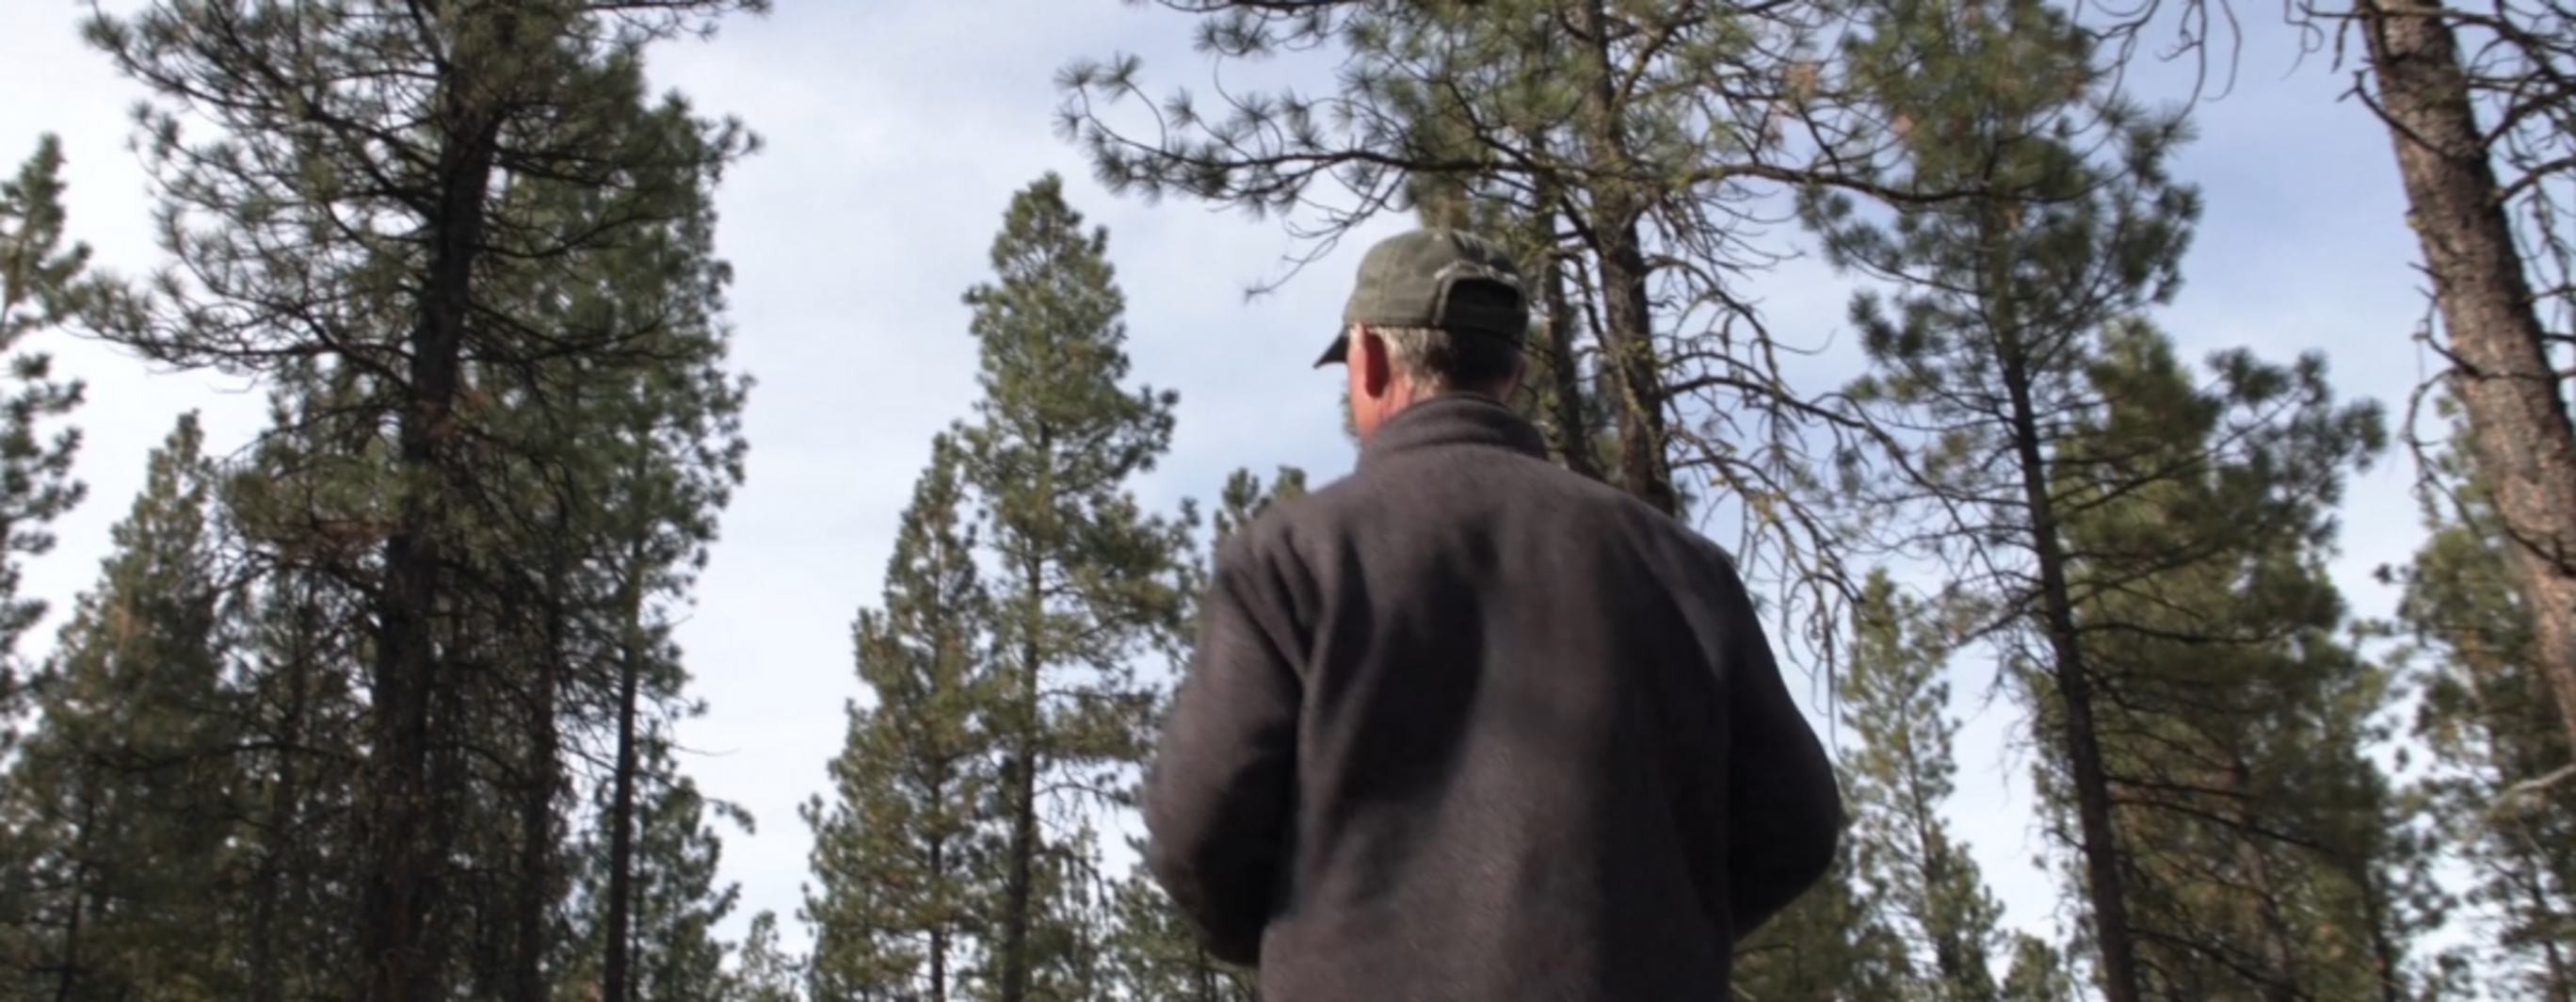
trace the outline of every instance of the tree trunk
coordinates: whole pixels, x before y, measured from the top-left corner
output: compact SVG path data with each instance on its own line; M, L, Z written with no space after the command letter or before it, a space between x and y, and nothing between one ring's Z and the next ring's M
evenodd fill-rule
M1037 852L1036 806L1039 727L1043 719L1039 709L1041 655L1038 636L1044 622L1040 561L1033 557L1024 562L1023 571L1029 592L1024 602L1026 636L1019 664L1016 744L1006 771L1011 825L1007 848L1002 947L1002 978L998 1002L1026 1002L1031 975L1029 939L1034 907L1034 858Z
M2576 744L2576 433L2550 363L2542 323L2477 118L2457 43L2439 0L2357 0L2355 9L2378 90L2378 111L2389 126L2402 181L2455 365L2451 380L2466 410L2478 470L2492 487L2496 510L2508 538L2508 559L2533 620L2535 660L2555 694L2571 746Z
M440 195L426 218L430 247L410 342L405 406L398 414L396 480L402 491L395 527L383 544L384 586L376 601L377 649L372 683L369 826L358 941L367 971L361 997L370 1002L429 1002L442 996L444 942L426 927L443 889L448 825L438 816L444 778L432 765L445 738L432 713L450 688L436 644L435 617L442 604L443 483L476 261L480 255L500 126L499 116L480 106L466 68L449 67L444 75L437 128L445 137L436 168Z
M81 997L78 989L81 978L86 972L82 951L88 905L92 897L93 874L91 844L98 813L94 791L85 782L80 794L82 806L81 819L72 847L75 862L72 869L70 885L71 910L66 920L62 952L58 968L55 1002L70 1002Z
M562 655L560 612L550 612L546 614L557 621L549 631L557 634L542 657L530 696L533 704L527 708L528 746L522 782L519 825L521 832L515 902L517 939L512 956L513 997L518 1002L546 1002L550 992L546 976L545 957L551 938L548 919L554 899L556 839L554 829L559 737L555 714Z
M267 806L255 892L248 971L250 1002L283 1002L283 967L279 958L280 914L285 906L285 876L296 863L295 847L300 844L301 757L304 748L317 617L309 600L298 602L294 610L295 624L287 663L286 700L278 732L277 772ZM295 587L309 592L310 584L299 581Z
M612 795L607 913L605 923L605 954L602 971L602 1002L625 1002L632 997L631 971L634 822L638 760L635 730L640 683L642 651L635 634L641 627L640 589L630 580L624 607L627 634L621 650L616 761ZM640 576L640 566L628 572Z
M1585 96L1582 117L1589 192L1593 209L1588 235L1599 262L1603 316L1600 343L1619 394L1618 484L1622 489L1668 515L1680 513L1668 463L1662 375L1653 334L1648 274L1640 232L1645 207L1633 190L1635 179L1620 125L1620 106L1610 49L1608 20L1599 0L1587 0L1575 7L1573 29L1594 77Z
M2392 926L2391 899L2386 880L2376 869L2370 856L2354 854L2337 860L2363 892L2364 917L2369 929L2374 979L2379 987L2378 1002L2405 1002L2407 991L2402 966L2402 947Z
M2372 938L2375 978L2379 987L2379 1002L2405 1002L2407 989L2401 966L2402 960L2398 944L2385 927L2385 917L2374 913Z
M2257 894L2253 904L2260 934L2266 981L2259 987L2265 1002L2298 1002L2302 997L2303 974L2294 933L2281 905L2284 895L2276 885L2269 860L2258 840L2262 827L2253 810L2254 796L2250 766L2240 760L2231 763L2228 794L2236 805L2232 821L2237 830L2233 835L2246 886Z
M941 914L934 920L937 924L931 929L929 954L930 972L929 1002L948 1002L948 964L951 939L947 915ZM944 835L930 844L930 870L935 879L943 880L947 877L946 840ZM933 803L940 803L946 792L944 780L933 785Z
M2567 948L2555 939L2544 938L2541 943L2546 977L2542 989L2543 997L2550 1002L2576 1002L2576 964L2571 964ZM2539 880L2523 880L2521 888L2531 914L2547 915L2551 909ZM2534 860L2528 872L2537 876L2546 865L2546 860Z
M2031 394L2031 375L2020 347L2007 335L2001 361L2010 395L2012 430L2029 517L2032 548L2039 573L2042 626L2051 650L2052 672L2063 714L2071 781L2075 789L2083 858L2106 1002L2143 1002L2135 949L2112 820L2108 778L2095 725L2089 670L2081 643L2067 576L2067 560L2050 491L2049 472Z
M1551 240L1541 263L1539 281L1540 305L1546 318L1546 364L1549 376L1550 419L1557 433L1556 447L1569 470L1594 480L1605 480L1597 456L1598 447L1587 411L1586 395L1574 346L1577 312L1569 299L1561 261ZM1552 223L1555 217L1553 209L1542 209L1539 219Z

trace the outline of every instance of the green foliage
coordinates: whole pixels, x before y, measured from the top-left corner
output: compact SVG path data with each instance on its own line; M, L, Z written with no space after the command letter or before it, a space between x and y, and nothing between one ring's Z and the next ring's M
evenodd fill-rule
M1208 955L1169 898L1140 870L1119 880L1113 887L1107 919L1110 939L1107 954L1113 984L1120 997L1175 1002L1252 1002L1258 997L1256 972L1219 961Z
M8 750L16 721L15 643L45 614L44 602L19 595L23 559L48 553L56 542L47 525L82 501L86 489L70 475L80 440L76 427L46 433L46 423L66 417L84 401L82 383L55 379L49 354L26 347L29 336L66 322L96 296L101 286L83 275L91 252L85 244L66 245L60 141L48 134L11 180L0 182L0 354L7 355L9 391L0 400L0 754Z
M1051 833L1049 821L1076 824L1085 807L1115 805L1124 799L1125 778L1144 758L1154 693L1135 679L1134 661L1179 628L1184 611L1179 585L1188 524L1144 514L1127 488L1169 448L1174 393L1126 386L1124 303L1106 255L1106 232L1089 228L1063 199L1061 179L1048 174L1015 195L990 253L994 277L965 293L981 355L976 420L962 427L963 474L982 504L982 537L991 555L996 699L985 726L1000 755L992 809L1003 881L986 914L998 1000L1005 1002L1067 997L1087 991L1079 893L1099 878L1077 832Z
M635 940L638 965L631 997L641 1002L692 1002L719 997L729 947L715 938L714 927L733 912L739 889L717 881L721 850L719 835L704 819L711 813L745 821L730 805L708 802L688 778L671 774L675 766L663 753L655 795L648 799L638 825Z
M237 971L225 961L239 853L247 780L232 757L241 698L230 676L232 651L210 507L214 478L192 413L153 456L144 492L113 534L116 549L104 565L101 585L78 602L57 654L32 683L42 722L0 777L0 811L12 873L0 898L0 972L7 997L77 1000L184 999L238 992Z
M2464 905L2483 933L2457 962L2474 963L2500 997L2560 1002L2576 994L2576 868L2576 782L2566 778L2576 761L2566 744L2564 714L2530 655L2531 615L2505 562L2506 540L2488 490L2459 450L2436 456L2433 470L2447 504L2429 511L2431 535L2402 574L2404 593L2395 620L2412 642L2404 653L2422 694L2412 732L2430 754L2432 770L2417 792L2424 812L2472 871Z
M2076 980L2068 968L2059 950L2043 939L2024 933L2013 936L2011 965L1997 997L2004 1002L2078 1002L2083 996L2078 993Z
M2096 977L2110 998L2371 998L2396 989L2399 922L2393 885L2405 878L2407 846L2380 832L2393 819L2384 780L2367 759L2388 694L2381 674L2335 642L2343 607L2319 570L2344 472L2385 445L2376 404L2335 405L2320 357L2274 367L2236 350L2210 359L2211 386L2197 385L2139 313L2171 295L2198 198L2164 171L2184 132L2179 115L2147 116L2108 95L2088 38L2053 7L2029 1L1902 3L1873 7L1873 31L1852 46L1863 84L1901 139L1908 185L1973 189L1977 196L1879 223L1839 195L1815 194L1804 209L1837 265L1898 284L1892 303L1866 292L1853 305L1873 370L1851 389L1890 447L1844 468L1861 538L1951 567L1958 635L1997 640L2040 726L2042 799L2076 862Z
M803 915L817 930L807 987L815 1000L972 995L1013 1001L1094 997L1110 976L1108 917L1116 907L1102 872L1094 812L1124 805L1130 780L1148 745L1156 693L1135 677L1137 659L1170 648L1186 620L1186 547L1196 512L1172 519L1145 514L1128 489L1170 446L1172 393L1125 387L1123 304L1100 230L1087 228L1051 174L1015 194L991 253L993 277L965 293L981 358L975 416L939 438L896 543L883 608L862 613L857 630L858 666L876 705L851 710L848 744L833 766L835 797L803 811L816 832L815 877Z
M1278 468L1267 486L1247 469L1239 469L1230 474L1219 496L1220 508L1212 520L1212 532L1209 544L1210 550L1261 515L1271 504L1304 496L1308 492L1307 477L1302 469L1283 466Z
M2087 381L2107 404L2059 445L2056 472L2069 516L2064 537L2080 560L2071 578L2081 627L2098 640L2086 649L2126 877L2149 995L2159 998L2403 998L2404 932L2396 889L2422 861L2400 828L2388 782L2371 760L2390 698L2386 674L2340 642L2345 608L2322 568L2343 472L2381 445L2375 406L2335 406L2319 359L2276 368L2231 351L2210 361L2215 386L2197 387L2161 337L2136 324L2114 328ZM2071 778L2043 764L2042 793L2065 811Z
M1939 625L1923 605L1901 594L1882 569L1867 578L1853 616L1854 648L1844 671L1840 718L1862 738L1844 762L1857 872L1875 909L1887 918L1921 975L1909 997L1934 1002L1978 1002L1996 997L1990 957L2001 944L2001 905L1991 897L1965 845L1954 840L1941 813L1954 789L1956 723L1948 717L1949 686L1940 678L1948 663Z
M642 49L757 0L697 0L641 5L552 0L405 5L368 0L257 3L155 3L89 18L87 39L154 95L140 112L138 144L155 181L167 268L151 286L100 293L83 313L101 335L156 362L253 378L273 395L273 421L226 492L248 558L239 596L282 641L243 682L278 743L258 759L263 818L325 820L261 839L247 957L251 998L282 999L290 991L393 1002L462 994L540 1002L575 881L572 806L586 802L573 766L591 738L616 749L617 830L643 836L610 861L634 917L721 910L722 895L685 875L708 847L665 853L666 871L629 872L663 829L653 784L636 800L633 731L685 714L685 674L666 634L741 466L740 381L723 372L722 290L731 275L712 255L712 185L750 142L736 124L704 120L677 97L648 94ZM297 934L318 929L335 948L308 948ZM703 994L676 980L655 991Z
M941 435L896 536L881 608L862 611L854 631L858 674L873 695L873 706L851 705L845 750L832 762L833 801L815 799L802 810L815 838L803 920L817 931L808 975L814 1000L958 996L960 983L982 962L980 908L998 884L991 855L979 840L994 776L987 726L997 693L988 650L992 605L979 579L960 468L964 458L953 439Z
M631 998L639 1002L699 1002L726 997L731 976L725 963L733 949L715 936L715 927L735 910L739 888L717 881L722 844L709 816L731 820L748 833L750 818L732 805L707 800L688 777L680 775L667 738L648 737L638 770L640 810L636 815L634 852L627 864L631 882ZM553 975L559 993L599 991L614 861L605 832L592 835L573 847L576 869L571 928L562 937ZM598 818L608 818L610 784L601 784L596 796Z
M2066 766L2077 817L2071 841L2080 857L2102 987L2111 1002L2143 999L2087 657L2069 580L2075 557L2060 524L2074 508L2052 488L2062 472L2052 465L2072 422L2103 407L2085 379L2103 329L2170 295L2198 196L2165 176L2164 161L2183 134L2180 116L2144 117L2109 93L2093 63L2092 39L2054 8L2034 0L1892 0L1862 8L1869 29L1846 44L1856 93L1878 110L1896 144L1893 162L1875 165L1892 187L1963 191L1969 196L1898 212L1894 220L1869 219L1848 196L1820 188L1807 191L1800 212L1837 268L1896 286L1893 307L1873 289L1856 295L1851 312L1871 367L1848 388L1855 420L1875 429L1871 447L1842 453L1842 483L1820 503L1843 511L1855 546L1933 560L1955 576L1942 601L1962 614L1964 635L2030 641L2040 671L2055 678L2040 737Z
M734 970L728 976L725 993L719 997L729 1002L800 1002L800 985L803 975L802 965L781 948L777 939L777 921L774 913L764 910L753 915Z

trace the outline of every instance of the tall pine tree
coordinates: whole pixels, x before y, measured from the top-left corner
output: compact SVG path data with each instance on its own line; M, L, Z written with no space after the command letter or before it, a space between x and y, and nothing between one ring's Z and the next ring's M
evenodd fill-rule
M2212 356L2208 384L2199 386L2159 333L2136 321L2107 331L2086 381L2106 406L2076 417L2054 457L2059 496L2068 501L2064 539L2082 558L2070 567L2076 616L2088 643L2108 780L2147 994L2160 998L2402 999L2402 936L2392 883L2404 866L2387 783L2371 759L2389 694L2383 673L2342 643L2344 604L2324 572L2343 475L2382 445L2375 405L2336 406L2320 358L2285 367L2266 365L2239 350ZM2071 815L2071 777L2042 762L2043 799L2063 817ZM2033 676L2044 693L2056 675Z
M244 782L233 756L237 743L228 617L210 499L215 479L194 415L188 415L152 458L144 491L114 535L101 586L79 601L55 658L33 682L41 720L0 779L0 813L19 853L15 912L1 935L11 995L59 1000L176 999L236 994L243 988L229 953L237 944L235 886Z
M17 740L26 698L16 646L22 634L43 616L44 603L18 594L25 559L50 551L54 541L47 525L82 500L83 488L70 474L79 439L76 429L64 429L48 437L43 424L66 415L81 402L81 385L54 381L49 357L25 345L30 336L60 324L78 309L94 287L83 275L90 251L78 242L66 246L60 141L48 134L14 176L0 183L0 353L12 353L8 380L15 384L0 410L0 763L6 763ZM42 941L23 937L34 914L47 906L32 884L44 839L15 820L0 821L0 970L20 970L43 952Z
M1087 925L1088 889L1104 878L1089 850L1094 808L1117 804L1146 752L1153 691L1136 679L1136 663L1175 628L1184 612L1180 582L1189 525L1143 513L1129 487L1168 450L1175 395L1147 387L1128 389L1123 297L1106 254L1106 231L1092 228L1064 200L1062 180L1049 173L1014 196L990 255L995 277L966 293L981 359L975 417L962 428L963 473L982 505L982 538L991 558L993 706L983 725L998 760L990 804L1001 885L980 919L989 931L990 996L1000 1002L1066 999L1092 995L1097 931Z
M967 997L968 978L986 962L988 938L982 910L1001 888L993 854L979 841L995 779L986 730L996 694L989 650L990 603L979 580L958 444L943 434L904 514L887 567L882 605L860 613L854 632L858 676L872 696L872 706L850 705L845 749L831 764L832 800L816 799L802 809L814 839L803 918L816 932L808 979L815 1002L904 998L938 1002Z
M749 830L748 818L730 804L708 800L689 777L682 775L667 737L647 735L639 759L632 850L626 859L625 953L633 963L623 982L627 997L638 1002L691 1002L727 998L733 945L718 939L716 929L738 904L739 886L719 881L722 843L712 820L725 819ZM585 997L594 990L604 998L613 982L605 972L606 939L620 928L606 920L616 857L596 838L583 845L577 900L584 906L574 917L575 932L563 939L554 978L556 996ZM602 783L603 795L616 787Z
M342 558L337 551L363 542L313 533L315 513L338 510L348 483L343 471L309 464L311 426L293 420L295 409L329 401L278 394L276 424L301 430L259 441L223 480L222 506L255 579L237 582L245 626L237 681L249 828L243 847L249 858L240 956L250 1002L282 1002L339 992L355 962L346 931L359 894L356 821L365 712L362 677L365 599L329 570Z
M723 268L707 258L708 190L748 137L645 90L643 49L758 0L684 0L643 6L585 1L258 3L156 3L90 20L88 38L157 96L141 127L168 250L188 278L108 300L90 315L106 336L159 362L263 378L281 400L260 455L275 486L245 489L263 561L323 580L332 597L303 606L336 614L338 688L362 693L363 730L342 744L356 799L300 853L345 862L339 923L353 942L335 994L385 1002L471 994L540 1002L568 891L574 749L599 729L615 683L592 670L618 637L612 591L585 570L636 538L589 516L622 503L606 486L631 471L585 447L637 430L594 402L651 384L650 372L698 373Z
M2107 1002L2143 1002L2084 637L2075 619L2065 502L2054 494L2049 457L2064 417L2091 405L2081 378L2099 327L2169 295L2197 202L2196 193L2165 178L2163 162L2180 135L2179 119L2144 117L2105 94L2088 36L2056 8L2034 0L1891 0L1866 7L1870 29L1850 44L1857 82L1882 114L1899 152L1889 185L1981 193L1881 222L1865 219L1848 196L1820 191L1805 208L1836 266L1898 284L1896 309L1865 293L1852 306L1872 371L1851 388L1863 415L1886 436L1877 468L1850 478L1836 496L1859 499L1881 541L1980 571L1957 587L1991 607L1992 621L2036 642L2063 704L2047 742L2070 767L2079 821L2075 835ZM2112 158L2090 160L2081 144L2103 140Z
M2407 204L2406 224L2418 239L2440 324L2425 334L2441 339L2447 389L2457 400L2465 450L2477 457L2490 519L2502 527L2505 563L2530 619L2529 660L2559 706L2576 705L2576 516L2576 420L2571 420L2564 352L2569 321L2576 318L2576 252L2566 223L2576 156L2565 88L2576 67L2576 33L2561 5L2484 7L2438 0L2355 0L2335 13L2356 26L2367 70L2356 85L2387 129ZM2576 746L2576 713L2561 717L2565 741Z

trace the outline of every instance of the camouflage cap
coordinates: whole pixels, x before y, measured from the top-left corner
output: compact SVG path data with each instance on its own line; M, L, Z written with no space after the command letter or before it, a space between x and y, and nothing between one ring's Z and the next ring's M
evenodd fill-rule
M1439 328L1453 333L1500 337L1517 344L1526 339L1530 321L1527 300L1515 262L1495 243L1470 233L1441 229L1422 229L1394 236L1371 246L1359 266L1354 290L1344 309L1342 326L1316 367L1345 361L1349 326Z

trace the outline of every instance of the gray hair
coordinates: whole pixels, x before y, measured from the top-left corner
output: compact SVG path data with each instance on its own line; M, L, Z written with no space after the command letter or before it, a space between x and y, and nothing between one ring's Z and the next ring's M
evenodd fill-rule
M1457 334L1437 327L1371 327L1366 328L1386 343L1394 372L1425 391L1436 393L1495 388L1519 372L1522 361L1521 346L1503 338Z

